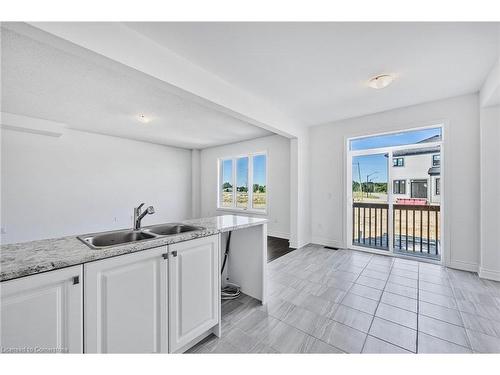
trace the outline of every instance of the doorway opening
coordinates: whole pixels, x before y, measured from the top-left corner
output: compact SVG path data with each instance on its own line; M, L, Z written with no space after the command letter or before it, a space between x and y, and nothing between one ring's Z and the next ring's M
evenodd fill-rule
M347 171L349 184L347 189L348 203L348 246L355 249L397 255L415 256L432 260L441 260L442 217L441 212L442 177L441 165L442 143L442 126L349 139L347 155L348 166Z

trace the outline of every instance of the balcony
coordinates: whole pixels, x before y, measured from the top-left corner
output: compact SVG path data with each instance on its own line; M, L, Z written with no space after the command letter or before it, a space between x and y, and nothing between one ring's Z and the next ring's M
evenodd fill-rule
M418 256L434 259L440 259L440 205L394 204L393 208L392 241L394 253ZM353 209L352 238L353 245L367 247L380 250L389 250L389 204L353 202Z

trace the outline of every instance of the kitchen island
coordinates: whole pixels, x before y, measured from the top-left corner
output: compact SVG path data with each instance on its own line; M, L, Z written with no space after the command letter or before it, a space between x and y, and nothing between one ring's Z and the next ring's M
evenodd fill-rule
M220 335L220 288L226 281L240 285L241 291L265 303L265 271L267 248L267 219L233 215L216 216L180 222L203 229L98 249L92 249L75 236L4 245L0 249L0 279L2 318L2 349L13 347L50 347L69 352L183 352L210 333ZM230 252L222 281L220 270L229 232L231 232Z

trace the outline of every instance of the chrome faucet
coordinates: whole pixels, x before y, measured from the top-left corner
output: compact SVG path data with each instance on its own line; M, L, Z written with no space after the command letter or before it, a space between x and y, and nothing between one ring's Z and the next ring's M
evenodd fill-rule
M149 206L145 211L141 212L141 210L145 203L141 203L138 207L134 208L134 225L133 229L136 230L140 230L141 228L141 222L144 217L148 214L152 214L156 213L153 206Z

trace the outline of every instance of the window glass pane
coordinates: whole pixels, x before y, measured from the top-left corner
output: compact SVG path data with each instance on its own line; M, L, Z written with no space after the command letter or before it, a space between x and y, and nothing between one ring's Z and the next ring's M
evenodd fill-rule
M237 168L236 175L237 182L236 191L236 207L241 208L248 208L248 157L247 157L237 159L236 164L236 170Z
M253 198L252 207L255 209L265 209L267 202L266 169L266 155L257 155L253 157Z
M350 150L357 150L370 149L384 147L405 145L422 143L422 144L441 141L441 129L439 126L438 128L422 129L421 130L409 131L398 133L394 133L382 135L355 139L350 141Z
M233 188L232 183L233 185L232 166L232 160L224 160L221 162L222 184L221 207L233 207Z

